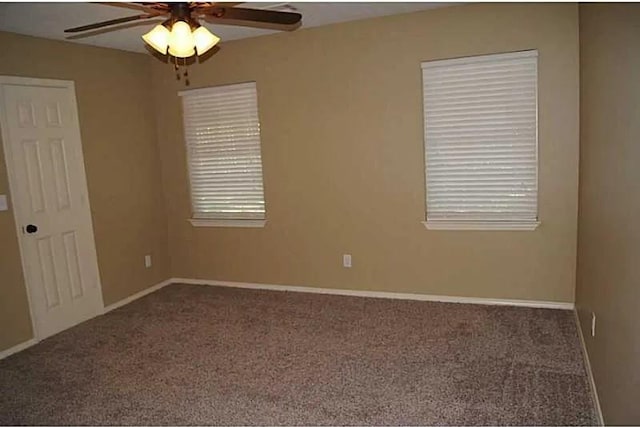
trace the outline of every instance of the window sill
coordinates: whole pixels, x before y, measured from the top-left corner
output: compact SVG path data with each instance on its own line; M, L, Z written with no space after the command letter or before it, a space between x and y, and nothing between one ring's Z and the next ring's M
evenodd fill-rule
M432 230L480 230L488 231L492 230L499 231L533 231L540 225L540 221L463 221L441 220L430 220L422 222L427 229Z
M264 228L267 220L259 220L251 219L247 220L233 219L199 219L193 218L188 220L193 227L228 227L251 228Z

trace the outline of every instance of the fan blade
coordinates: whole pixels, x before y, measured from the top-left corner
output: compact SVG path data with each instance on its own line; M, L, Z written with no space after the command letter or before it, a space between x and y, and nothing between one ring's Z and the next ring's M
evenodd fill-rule
M85 31L104 27L112 25L124 23L133 21L137 20L148 19L157 16L152 14L144 14L142 15L137 15L115 19L96 23L64 30L65 33L72 33L81 32Z
M144 3L140 4L119 2L94 2L97 4L130 9L144 12L152 14L155 13L169 12L169 7L164 3Z
M267 10L214 6L210 8L204 8L198 11L203 14L207 22L222 24L246 26L290 31L298 28L301 23L302 15L298 13Z
M151 25L157 24L161 24L165 19L156 17L156 19L128 22L130 23L119 24L92 30L77 33L73 33L64 37L67 40L80 40L98 35L105 34L130 28L142 27L143 26L147 27Z

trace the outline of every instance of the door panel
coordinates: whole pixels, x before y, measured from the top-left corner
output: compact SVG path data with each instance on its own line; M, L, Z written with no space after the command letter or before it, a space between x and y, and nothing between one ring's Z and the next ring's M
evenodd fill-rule
M6 139L5 148L12 189L25 272L38 338L42 339L103 312L103 306L83 161L79 129L73 87L30 86L5 83L2 87L3 129ZM36 225L37 231L27 232L28 224Z
M53 173L54 177L57 202L56 205L58 212L71 209L68 171L68 167L66 159L64 140L58 138L50 140L53 168Z
M47 123L46 122L47 127L61 127L62 123L59 104L56 102L54 103L48 103L45 107Z
M31 214L45 213L45 207L44 186L41 172L42 168L41 164L40 145L37 140L24 139L22 141L22 149L24 157L24 167L26 168L28 187L28 195L30 202Z
M37 260L39 264L38 272L41 277L43 287L45 292L46 306L50 310L60 305L60 291L56 278L54 262L54 251L51 237L44 237L46 238L37 239Z
M63 239L65 262L71 290L71 295L72 299L77 299L82 297L84 293L82 278L80 271L80 258L77 247L76 234L74 231L63 233L62 239Z

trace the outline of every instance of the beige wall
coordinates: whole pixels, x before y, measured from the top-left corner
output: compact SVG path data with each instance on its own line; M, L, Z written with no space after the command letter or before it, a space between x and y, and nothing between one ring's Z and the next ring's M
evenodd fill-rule
M253 80L257 81L262 135L265 191L268 223L265 229L193 228L189 225L190 205L178 91L185 88L168 66L155 61L153 72L164 188L169 220L169 237L173 276L250 282L466 296L573 302L576 258L578 160L578 12L576 4L476 4L330 26L226 43L217 55L190 70L193 88ZM540 216L543 224L535 232L428 231L423 227L425 195L420 61L536 48L539 52ZM353 254L353 269L344 269L341 265L342 253Z
M573 301L575 276L578 137L578 34L576 5L477 4L338 25L228 43L211 60L191 68L193 87L257 80L259 92L268 223L265 229L192 228L186 220L190 215L187 177L178 91L184 88L168 67L147 56L0 33L0 74L75 80L93 218L105 303L110 304L170 276L329 287L468 296L561 301ZM424 216L424 182L420 62L424 60L529 49L540 51L540 228L533 232L460 232L426 231L420 222ZM30 338L28 310L11 211L0 213L0 279L0 350ZM0 194L8 193L4 158L0 158ZM342 253L353 254L353 269L341 268ZM154 255L154 268L145 270L142 261L146 252Z
M640 8L637 4L619 5L580 5L581 125L579 250L577 285L577 303L589 355L606 423L640 425L640 313L640 229L637 221L640 216L640 39ZM590 337L591 311L596 314L596 337Z
M84 154L102 286L105 303L110 304L169 277L165 214L156 144L156 131L150 92L150 59L144 55L51 41L0 32L0 75L8 75L71 80L75 81ZM32 337L24 282L20 264L14 220L10 211L0 213L0 351ZM0 147L0 194L9 194L4 157ZM144 269L144 254L153 254L154 264L151 269Z

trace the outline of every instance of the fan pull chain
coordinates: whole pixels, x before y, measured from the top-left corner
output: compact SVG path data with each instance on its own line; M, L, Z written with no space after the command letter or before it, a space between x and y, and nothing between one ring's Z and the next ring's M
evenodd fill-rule
M190 85L190 79L188 69L187 59L185 57L183 60L183 64L180 64L178 58L174 57L173 65L174 71L176 74L176 80L182 80L183 76L186 87ZM181 67L185 67L182 72Z
M185 85L189 87L190 83L188 71L187 59L185 57L184 59L184 68L185 70L183 75L185 79Z

